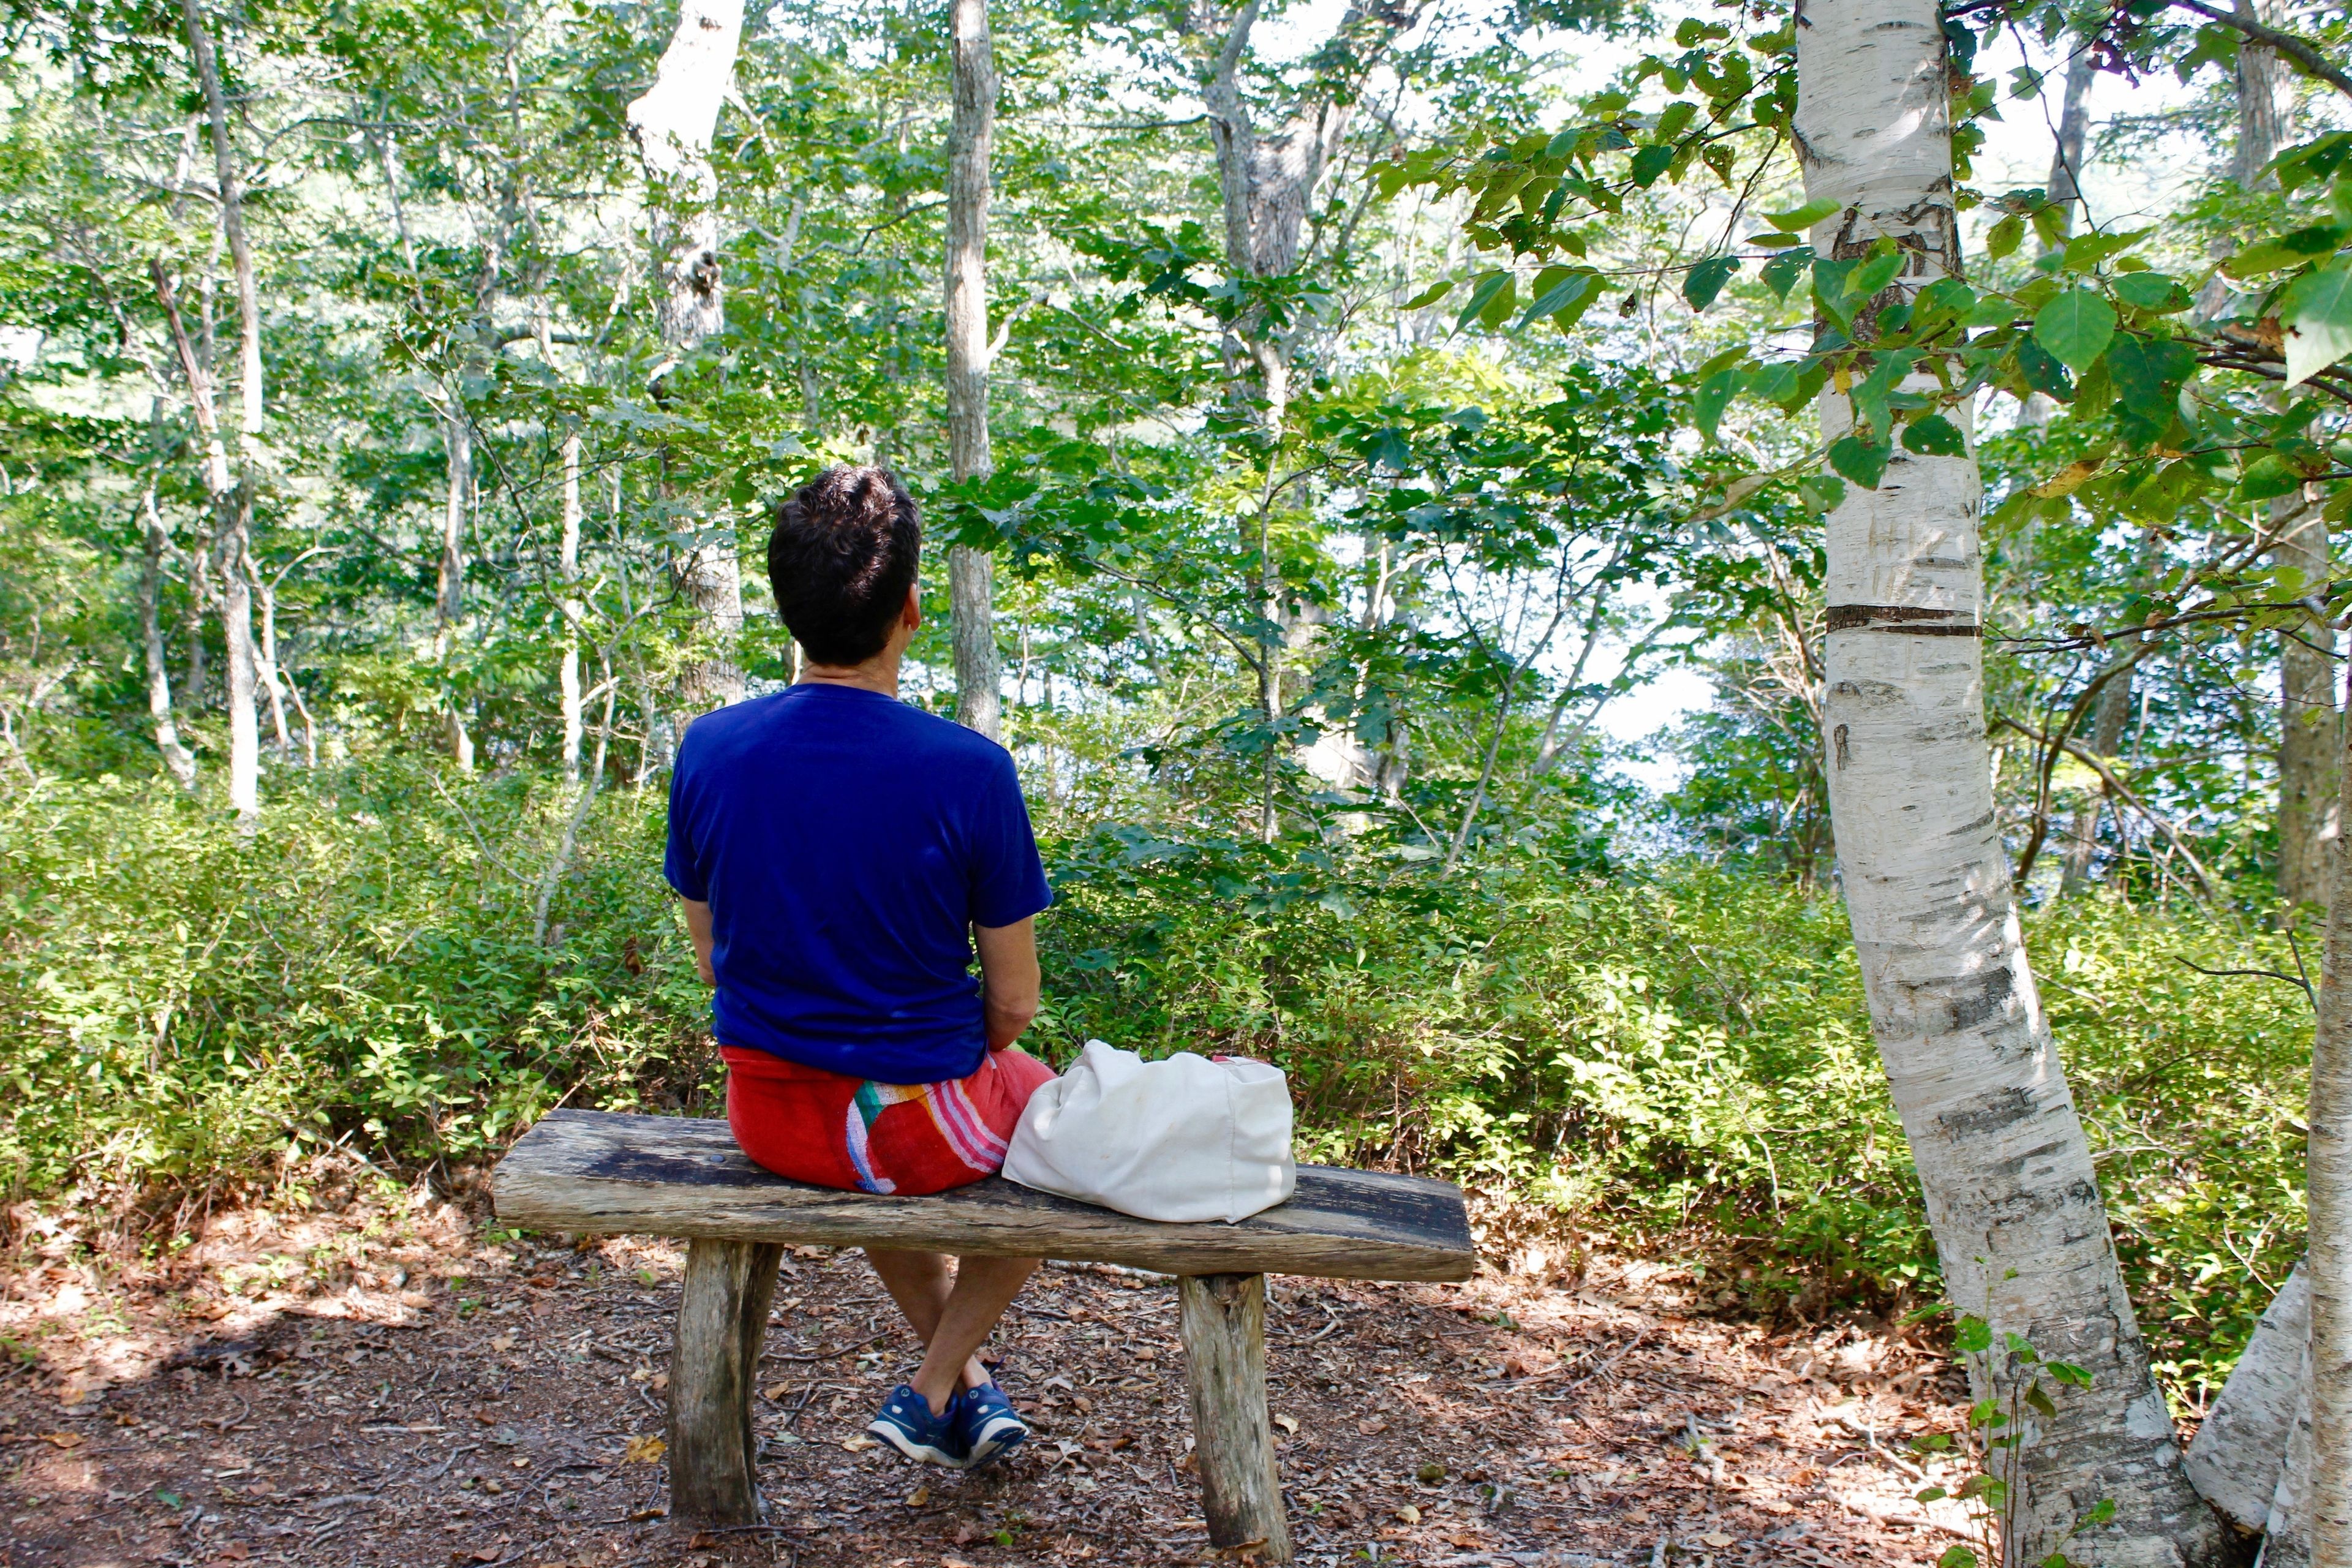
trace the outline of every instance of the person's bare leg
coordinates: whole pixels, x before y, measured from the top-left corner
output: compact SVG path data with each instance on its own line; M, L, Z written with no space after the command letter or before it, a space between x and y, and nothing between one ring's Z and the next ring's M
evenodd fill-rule
M990 1382L990 1375L974 1353L1037 1263L1035 1259L961 1258L951 1279L946 1255L935 1252L867 1249L867 1256L889 1294L927 1349L926 1371L939 1359L938 1332L951 1300L973 1265L1014 1265L1018 1268L961 1357L962 1363L941 1393L919 1379L914 1385L938 1412L959 1388L979 1387Z
M940 1414L960 1388L984 1384L990 1378L974 1355L1037 1266L1040 1259L967 1256L959 1259L955 1281L929 1342L928 1353L911 1385Z

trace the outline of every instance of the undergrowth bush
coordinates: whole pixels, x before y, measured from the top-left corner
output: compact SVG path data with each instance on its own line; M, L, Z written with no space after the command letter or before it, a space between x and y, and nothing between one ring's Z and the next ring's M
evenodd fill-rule
M1280 1062L1297 1091L1304 1156L1430 1170L1549 1211L1584 1236L1675 1254L1747 1308L1934 1298L1933 1257L1904 1139L1885 1092L1842 909L1757 872L1675 865L1611 870L1548 862L1526 846L1446 879L1426 859L1322 844L1175 843L1124 827L1048 844L1060 901L1041 922L1049 994L1034 1048L1063 1060L1089 1037L1139 1048L1245 1050ZM661 800L613 790L601 799L557 894L547 944L532 942L531 906L572 797L544 775L453 778L433 765L379 759L300 782L281 778L257 834L154 784L48 779L0 801L0 1162L11 1199L70 1192L126 1205L196 1189L269 1183L331 1144L409 1169L490 1154L556 1102L709 1112L719 1077L681 921L659 879ZM2167 1382L2190 1405L2217 1385L2300 1246L2308 1002L2293 984L2193 969L2295 969L2283 939L2217 918L2084 897L2032 917L2028 938L2095 1147L2124 1263Z

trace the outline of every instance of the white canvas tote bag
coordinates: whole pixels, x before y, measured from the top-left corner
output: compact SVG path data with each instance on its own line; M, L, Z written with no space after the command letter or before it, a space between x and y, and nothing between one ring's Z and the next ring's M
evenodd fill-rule
M1030 1099L1012 1139L1002 1173L1014 1183L1148 1219L1171 1222L1237 1221L1288 1199L1296 1187L1291 1104L1284 1073L1268 1064L1234 1058L1213 1060L1189 1052L1150 1062L1098 1040L1087 1042L1076 1064Z

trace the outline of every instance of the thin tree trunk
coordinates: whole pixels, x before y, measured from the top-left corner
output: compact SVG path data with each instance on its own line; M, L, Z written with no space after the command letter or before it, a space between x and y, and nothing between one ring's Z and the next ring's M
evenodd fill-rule
M180 741L173 713L164 641L159 618L163 563L169 546L168 532L156 509L152 488L143 496L144 555L140 594L140 605L150 712L159 752L171 773L184 790L194 791L197 781L194 757Z
M2328 847L2337 836L2340 817L2336 776L2339 721L2334 698L2335 635L2328 615L2315 610L2280 630L2280 742L2278 753L2278 892L2286 905L2324 904L2329 896ZM2323 511L2299 493L2275 499L2271 507L2274 561L2299 574L2302 595L2324 604L2332 570L2329 531Z
M732 79L741 33L742 0L684 0L673 38L659 61L655 84L628 106L625 118L647 174L649 220L659 280L657 316L667 356L652 379L658 394L671 367L724 328L723 294L718 217L718 181L709 155L718 115ZM745 683L734 652L743 620L740 565L730 526L715 528L676 564L682 596L697 609L716 647L685 671L681 689L689 705L704 709L740 700Z
M469 512L473 479L471 430L465 410L455 399L454 393L444 424L446 483L443 530L437 571L436 648L446 681L448 665L456 650L464 613L465 532ZM445 740L450 755L461 771L472 771L475 747L466 724L462 705L454 689L445 691Z
M209 371L199 364L175 321L184 371L190 372L192 399L199 374L205 384L203 421L208 421L207 483L215 511L215 563L222 574L221 605L230 725L229 793L232 807L248 828L258 816L258 730L256 708L257 671L247 564L265 395L255 265L243 220L243 187L217 62L199 0L182 0L193 63L205 104L215 157L221 230L231 256L236 288L240 331L240 470L232 492L212 405Z
M564 641L560 671L562 713L562 763L567 781L579 781L583 733L580 677L579 631L584 610L577 594L579 552L583 519L581 491L582 440L576 431L566 437L562 447L562 488L559 571L562 590L561 611L564 625Z
M250 587L257 595L260 610L259 630L255 660L259 685L268 695L276 752L280 762L290 761L290 742L286 719L286 684L277 654L274 587L260 575L257 566L247 554L245 565Z
M2082 198L2080 181L2087 140L2089 95L2097 73L2091 49L2082 47L2070 58L2064 83L2061 116L2052 165L2046 186L2047 199L2061 209L2061 222L2066 231L2072 230Z
M2135 698L2137 664L2111 679L2100 691L2093 715L2091 748L2100 758L2117 759ZM2087 880L2096 853L2098 820L2115 794L2103 779L2099 796L2085 803L2075 814L2070 827L2061 884L2061 896L2078 892ZM2162 542L2154 530L2143 531L2137 576L2142 584L2153 584L2161 567Z
M2352 861L2339 835L2323 848L2332 874L2326 955L2319 989L2307 1115L2308 1269L2311 1285L2310 1404L2311 1453L2302 1511L2310 1527L2312 1563L2329 1568L2352 1563ZM2339 811L2352 807L2352 766L2338 755ZM2347 706L2352 706L2352 666L2347 666Z
M1880 488L1853 487L1827 521L1826 759L1837 851L1875 1035L1916 1162L1952 1302L2051 1356L2087 1369L2091 1387L2060 1389L2055 1416L2038 1419L2006 1464L2016 1514L2004 1562L2040 1563L2095 1502L2112 1500L2117 1517L2095 1538L2099 1563L2202 1568L2224 1560L2223 1526L2183 1479L2180 1454L2119 1273L2087 1143L2034 990L1992 798L1981 692L1979 482L1974 457L1920 458L1897 443ZM1945 38L1933 0L1807 0L1798 17L1800 96L1795 136L1810 199L1831 198L1841 210L1813 235L1821 254L1847 258L1890 237L1911 258L1904 290L1958 271ZM2006 1396L2022 1369L2006 1352L1975 1359L1979 1396ZM1851 426L1851 404L1832 386L1820 404L1827 437Z
M955 481L986 478L993 472L989 424L990 346L985 258L991 184L992 141L998 89L985 0L952 0L953 110L947 171L948 231L944 291L947 342L947 391L950 471ZM960 722L992 740L1002 740L1001 661L993 625L992 559L986 552L958 544L949 551L951 637L957 684L956 717Z

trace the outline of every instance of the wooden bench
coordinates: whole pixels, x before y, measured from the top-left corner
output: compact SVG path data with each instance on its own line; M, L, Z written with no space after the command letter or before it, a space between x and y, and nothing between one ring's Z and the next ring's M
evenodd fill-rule
M1301 1166L1293 1199L1240 1224L1155 1224L992 1180L930 1197L881 1196L802 1185L761 1172L740 1152L723 1121L557 1110L533 1127L499 1164L490 1185L501 1224L574 1234L643 1234L690 1238L670 1368L668 1441L673 1518L740 1525L760 1519L751 1401L784 1245L861 1246L1114 1263L1176 1276L1197 1460L1212 1544L1284 1563L1291 1557L1265 1399L1265 1274L1393 1280L1461 1280L1475 1260L1462 1194L1445 1182L1341 1169Z

